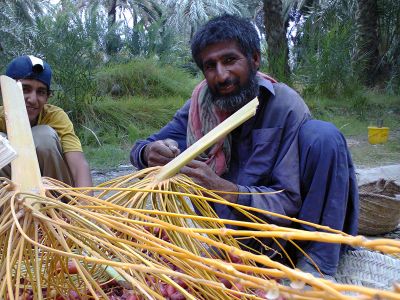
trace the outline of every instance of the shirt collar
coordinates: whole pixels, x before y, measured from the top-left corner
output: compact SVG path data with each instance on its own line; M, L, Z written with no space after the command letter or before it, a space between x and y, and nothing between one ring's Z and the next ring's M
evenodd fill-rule
M257 76L258 83L260 87L267 89L269 92L275 96L275 91L272 82L260 76Z

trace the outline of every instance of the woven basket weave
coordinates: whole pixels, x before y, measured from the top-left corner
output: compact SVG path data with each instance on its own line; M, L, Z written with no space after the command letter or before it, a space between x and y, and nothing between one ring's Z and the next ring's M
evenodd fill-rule
M381 178L380 180L360 186L359 188L360 208L358 233L364 235L380 235L394 230L400 222L400 200L395 198L397 194L400 195L400 186L394 183L394 181L387 181Z
M339 283L344 284L349 284L385 290L390 290L393 288L393 284L400 281L400 260L388 255L385 255L377 252L366 250L356 250L354 251L349 251L342 255L340 259L338 269L334 279Z

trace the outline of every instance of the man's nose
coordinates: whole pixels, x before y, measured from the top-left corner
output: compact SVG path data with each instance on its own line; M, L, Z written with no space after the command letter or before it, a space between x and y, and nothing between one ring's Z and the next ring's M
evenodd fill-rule
M226 81L229 77L229 72L226 67L222 64L217 64L216 70L217 78L218 82L222 83Z
M38 96L36 91L34 90L33 90L28 93L24 93L25 102L28 104L35 104L37 101Z

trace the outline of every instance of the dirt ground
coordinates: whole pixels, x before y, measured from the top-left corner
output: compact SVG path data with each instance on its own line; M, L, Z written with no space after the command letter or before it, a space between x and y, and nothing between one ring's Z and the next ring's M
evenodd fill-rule
M364 135L347 137L347 143L351 153L352 157L357 169L361 169L372 168L396 164L400 164L400 128L395 129L391 129L389 133L389 137L387 142L383 144L370 144L368 141L368 137L366 132Z
M400 151L398 145L400 141L400 129L391 133L388 143L384 144L372 145L368 143L368 138L364 136L353 137L347 138L347 143L353 158L353 161L356 167L359 184L375 180L375 178L382 178L396 180L400 181ZM92 170L92 175L95 186L111 179L131 173L136 170L131 164L127 163L105 170Z

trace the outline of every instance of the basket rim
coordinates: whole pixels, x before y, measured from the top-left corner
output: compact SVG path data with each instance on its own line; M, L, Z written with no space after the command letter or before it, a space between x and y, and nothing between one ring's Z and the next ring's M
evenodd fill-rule
M400 199L397 199L397 198L384 195L375 193L365 192L359 192L359 196L372 196L382 198L384 198L400 204Z

